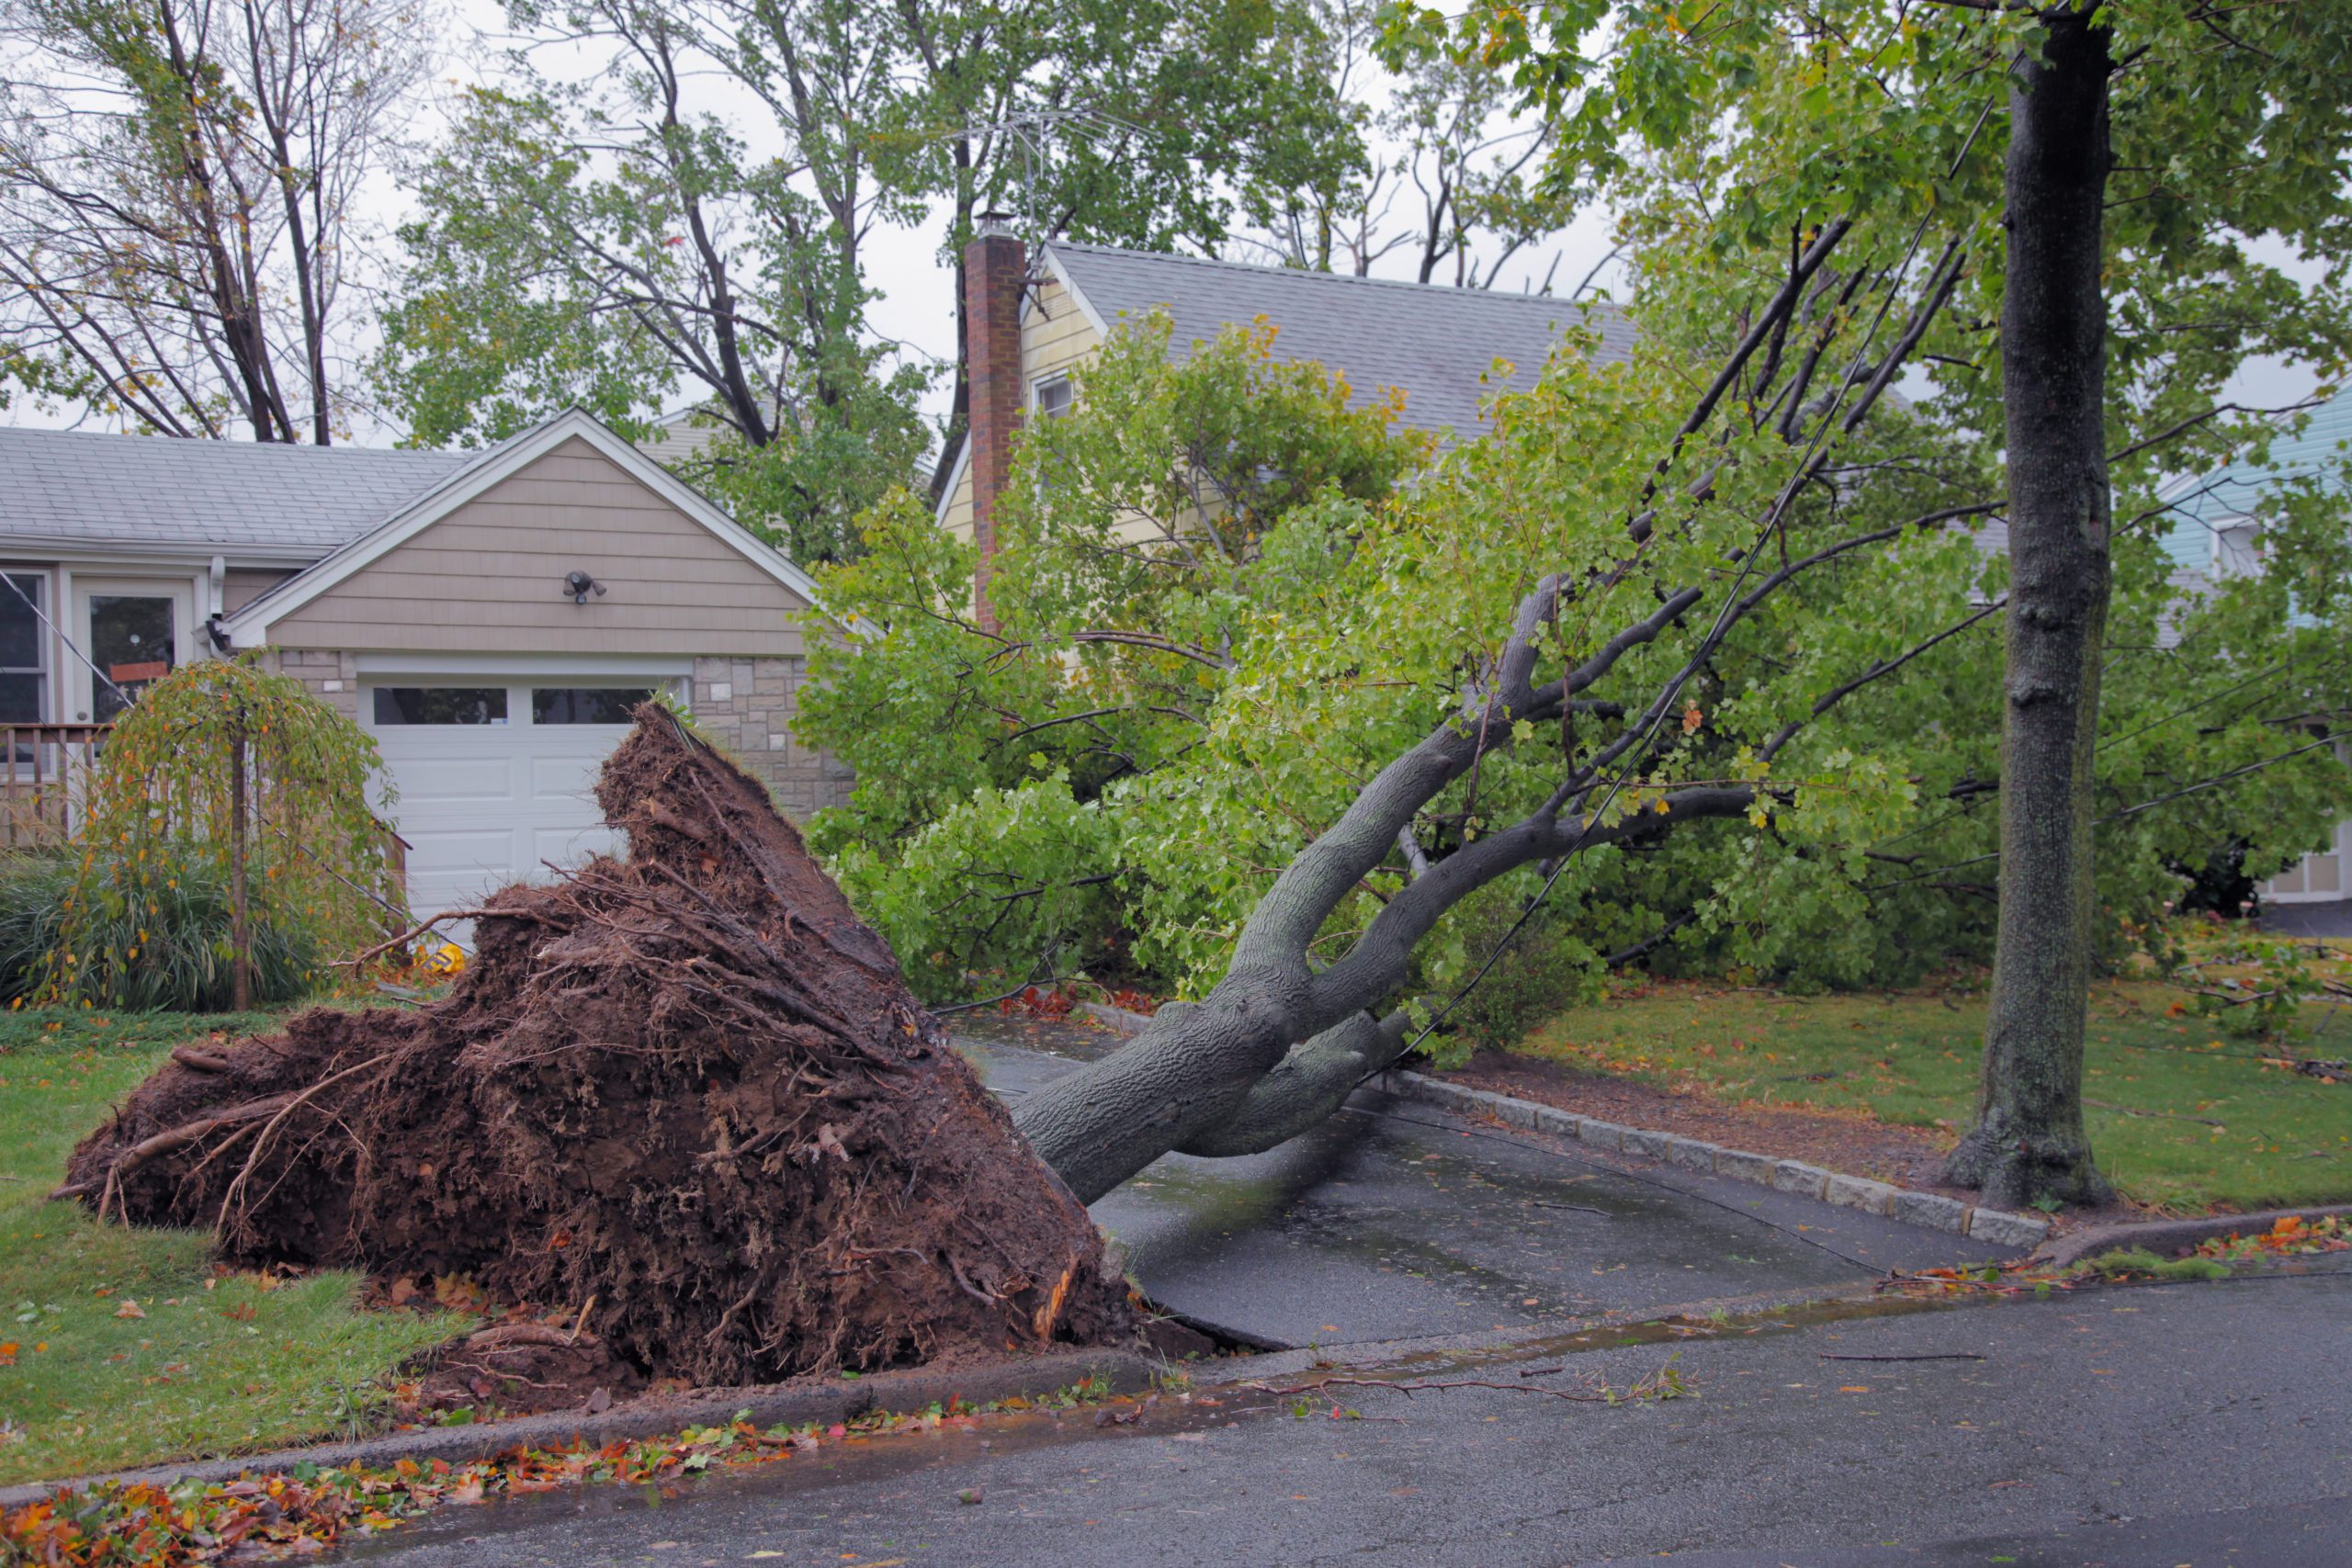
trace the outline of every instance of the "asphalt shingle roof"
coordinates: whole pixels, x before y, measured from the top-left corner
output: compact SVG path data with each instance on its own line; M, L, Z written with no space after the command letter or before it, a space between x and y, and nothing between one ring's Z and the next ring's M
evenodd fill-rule
M1376 400L1392 386L1406 393L1404 421L1414 427L1472 435L1480 428L1479 402L1503 388L1530 387L1563 330L1582 326L1600 333L1597 359L1607 364L1626 358L1634 344L1634 326L1623 310L1606 303L1578 305L1555 298L1346 276L1056 242L1046 249L1111 328L1165 306L1173 321L1171 354L1181 359L1195 343L1215 338L1223 327L1264 317L1280 328L1275 348L1288 359L1316 361L1348 377L1356 405ZM1507 383L1483 379L1498 357L1515 367Z
M58 540L172 548L246 549L320 558L360 536L484 454L340 447L322 448L0 427L0 540Z

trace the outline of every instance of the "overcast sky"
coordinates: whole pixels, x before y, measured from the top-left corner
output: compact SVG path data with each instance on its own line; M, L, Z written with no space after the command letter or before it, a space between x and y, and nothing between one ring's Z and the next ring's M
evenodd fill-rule
M954 276L938 254L945 218L942 213L917 230L879 234L865 248L869 284L880 293L868 316L879 337L903 345L908 356L938 364L950 360L956 346ZM438 89L415 134L427 141L444 119L446 102L459 87L494 74L514 40L503 29L503 9L497 0L453 0L449 49L437 77ZM1564 293L1606 255L1612 242L1608 216L1598 210L1585 213L1549 243L1522 252L1505 265L1496 287L1515 291L1539 287L1548 272ZM2275 407L2308 394L2313 378L2271 362L2251 363L2234 381L2229 395L2249 404ZM714 75L702 78L708 96L697 107L723 113L747 134L753 154L775 150L761 145L762 111L749 95ZM399 175L388 169L376 179L365 223L387 248L392 230L412 212ZM599 68L602 56L542 52L536 57L541 68L563 75ZM44 413L19 397L0 421L28 425L62 425L66 416ZM923 400L923 412L934 430L946 411L951 385L943 374ZM1375 269L1375 276L1409 278L1413 274L1411 252L1402 246ZM400 432L374 425L353 433L363 445L390 445ZM1246 246L1228 247L1227 259L1257 259ZM385 271L394 257L382 254L365 271ZM1600 276L1604 286L1618 279L1613 266ZM2278 258L2281 248L2266 245L2257 253ZM373 346L371 335L353 346L361 353ZM1414 193L1407 192L1397 209L1403 215ZM365 308L348 312L356 325Z

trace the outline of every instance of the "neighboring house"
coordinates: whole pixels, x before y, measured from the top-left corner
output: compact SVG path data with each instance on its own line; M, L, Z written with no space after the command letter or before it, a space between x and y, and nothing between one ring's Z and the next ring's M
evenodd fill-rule
M965 253L964 319L970 384L969 434L954 453L937 516L944 527L980 544L982 585L995 547L993 507L1006 482L1016 434L1027 417L1056 418L1072 406L1074 372L1118 329L1163 308L1172 320L1170 353L1180 359L1226 328L1265 320L1278 328L1277 353L1347 375L1357 407L1402 390L1404 423L1419 430L1473 434L1481 425L1481 401L1510 387L1532 387L1564 329L1581 325L1600 333L1599 359L1623 359L1634 343L1631 320L1611 304L1581 306L1554 298L1380 280L1054 242L1042 246L1033 270L1022 242L988 223ZM1499 382L1492 374L1498 358L1513 367Z
M2341 485L2341 466L2352 454L2352 389L2312 412L2301 432L2273 439L2266 464L2237 461L2212 472L2175 481L2164 492L2175 510L2175 522L2165 546L2185 571L2211 581L2259 570L2262 546L2256 512L2263 491L2285 479L2319 474L2332 489ZM2261 887L2264 901L2281 904L2319 903L2352 898L2352 819L2338 824L2331 842ZM2352 749L2338 747L2339 755L2352 767Z
M414 907L427 914L605 846L609 838L591 793L596 767L625 733L628 707L652 691L672 694L797 817L846 797L847 770L789 736L814 587L797 568L603 424L575 411L481 453L304 447L0 429L0 464L10 479L0 513L0 726L15 728L15 784L88 742L141 684L178 663L250 648L375 735L394 787Z

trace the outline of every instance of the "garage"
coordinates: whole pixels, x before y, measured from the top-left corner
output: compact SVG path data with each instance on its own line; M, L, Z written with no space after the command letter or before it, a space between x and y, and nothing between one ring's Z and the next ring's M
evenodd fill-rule
M409 901L419 917L477 903L485 893L518 880L539 880L615 845L593 795L598 768L627 733L631 708L656 693L684 705L700 733L768 788L781 808L802 817L842 798L851 782L844 769L795 739L791 725L807 671L807 638L824 624L806 574L615 434L575 411L482 455L356 538L216 622L213 639L262 656L374 737L395 800L390 821L408 847Z
M406 843L411 900L420 915L471 905L490 891L515 881L538 880L617 845L593 795L598 768L628 731L629 711L655 692L648 682L597 682L560 676L526 680L487 677L389 678L362 685L362 721L375 735L390 784L397 793L395 814Z

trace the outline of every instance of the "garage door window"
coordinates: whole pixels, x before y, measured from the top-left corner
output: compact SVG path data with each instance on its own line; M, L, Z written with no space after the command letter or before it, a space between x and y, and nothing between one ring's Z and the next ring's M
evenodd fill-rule
M651 698L653 693L648 688L587 687L534 687L532 693L532 722L536 725L624 725L629 723L632 709Z
M505 725L508 720L508 693L505 687L377 687L374 691L374 716L377 726L468 726Z

